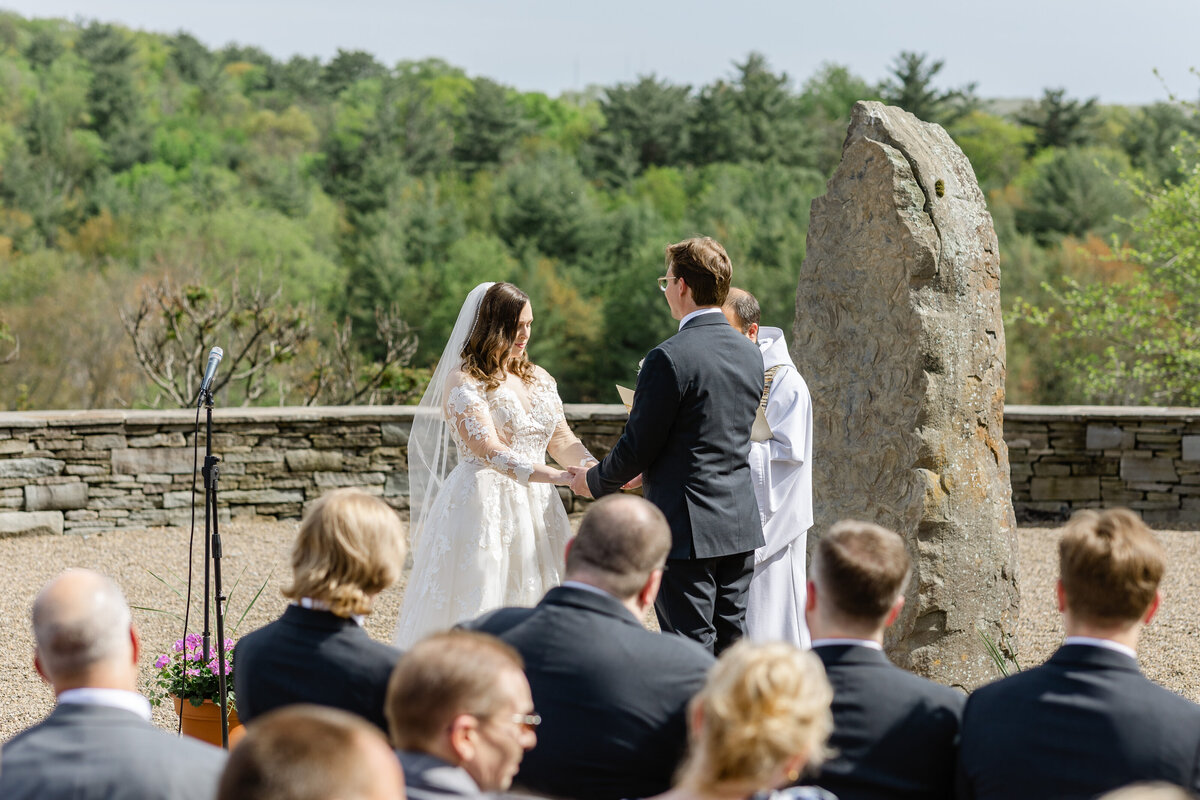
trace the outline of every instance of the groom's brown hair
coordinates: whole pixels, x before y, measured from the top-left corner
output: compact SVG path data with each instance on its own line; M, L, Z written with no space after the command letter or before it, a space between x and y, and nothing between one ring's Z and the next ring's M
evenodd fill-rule
M724 304L732 279L732 267L730 259L723 246L711 237L695 237L668 246L666 250L666 267L675 277L682 278L691 291L693 301L699 306L720 306Z
M671 534L666 518L657 507L641 498L630 495L612 495L595 502L582 519L578 533L571 543L566 560L566 575L568 579L585 573L598 585L618 598L624 600L638 593L654 570L662 568L671 545Z

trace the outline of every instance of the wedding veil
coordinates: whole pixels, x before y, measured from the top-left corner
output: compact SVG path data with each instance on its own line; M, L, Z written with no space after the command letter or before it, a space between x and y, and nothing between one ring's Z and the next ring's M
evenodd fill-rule
M457 462L457 454L443 411L448 379L458 371L462 362L462 350L477 320L482 298L494 282L485 282L478 285L469 293L461 308L456 322L414 416L408 444L408 463L410 490L410 549L414 547L424 528L428 513L447 475Z

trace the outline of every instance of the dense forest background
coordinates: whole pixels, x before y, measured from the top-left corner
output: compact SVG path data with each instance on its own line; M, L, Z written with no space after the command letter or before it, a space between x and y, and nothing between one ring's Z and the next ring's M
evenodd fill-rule
M665 244L690 235L712 235L729 248L737 278L763 303L764 323L791 329L809 211L837 164L851 106L858 99L881 99L945 126L974 166L999 231L1009 352L1008 402L1200 403L1200 162L1195 145L1200 126L1194 105L1171 98L1147 107L1106 107L1052 88L1028 103L983 102L971 87L939 87L940 62L925 53L899 52L888 79L877 86L832 63L797 83L752 52L715 83L693 88L654 78L553 97L509 88L436 60L383 65L368 53L343 51L327 62L299 56L281 62L250 46L210 50L188 34L157 35L94 22L31 20L0 12L0 409L187 405L211 344L225 347L220 404L415 402L468 289L481 280L513 280L531 294L536 319L530 355L558 378L564 400L614 402L613 382L631 382L641 355L674 328L656 286Z

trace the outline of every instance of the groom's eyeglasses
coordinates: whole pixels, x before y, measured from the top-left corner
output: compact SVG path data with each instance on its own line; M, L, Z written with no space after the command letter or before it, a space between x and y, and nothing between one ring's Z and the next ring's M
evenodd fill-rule
M664 276L657 279L658 284L660 291L664 292L666 291L670 281L678 280L678 276Z

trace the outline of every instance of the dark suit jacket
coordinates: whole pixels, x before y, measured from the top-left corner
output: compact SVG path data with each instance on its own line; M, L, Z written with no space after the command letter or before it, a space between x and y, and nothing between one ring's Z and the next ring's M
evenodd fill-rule
M955 743L966 697L961 692L919 677L893 665L882 652L865 646L835 646L813 648L821 659L834 692L832 708L834 727L829 744L837 753L810 782L830 791L841 800L871 800L952 797L954 784Z
M234 680L239 718L244 722L278 707L299 703L312 703L337 708L358 714L376 725L387 735L384 707L388 678L401 654L398 649L374 640L355 621L327 612L290 605L279 619L241 638L234 651Z
M12 738L0 751L0 796L6 800L85 800L92 798L111 800L213 800L226 756L225 751L186 737L180 738L158 729L131 711L97 705L60 704L46 719Z
M961 798L1089 798L1136 781L1164 781L1200 792L1200 707L1146 679L1139 671L1136 661L1123 654L1090 645L1064 645L1044 664L978 689L968 700L962 726L958 780Z
M764 544L748 461L751 431L763 388L762 358L754 344L730 326L722 314L705 314L691 320L678 333L649 352L638 376L634 403L621 439L603 461L587 473L588 486L595 498L612 493L640 473L644 476L643 496L662 510L671 526L673 541L669 559L706 558L749 552Z
M551 589L535 608L506 608L486 615L463 626L498 636L522 654L536 709L543 719L536 747L525 754L515 785L550 796L592 799L650 797L666 790L686 746L686 705L701 687L715 658L692 640L648 631L616 598L569 586Z

